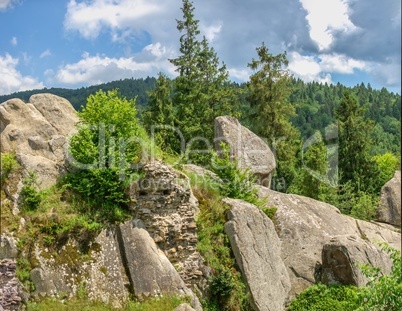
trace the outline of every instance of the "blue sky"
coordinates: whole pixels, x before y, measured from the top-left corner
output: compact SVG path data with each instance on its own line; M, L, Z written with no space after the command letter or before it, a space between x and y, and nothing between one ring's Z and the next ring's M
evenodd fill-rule
M181 19L181 0L0 0L0 94L7 94L22 90L46 87L59 87L74 88L132 77L137 78L156 75L162 71L174 77L174 68L167 60L178 55L179 37L175 19ZM401 0L229 0L194 0L196 18L200 20L200 29L215 49L221 61L225 62L232 79L238 81L247 81L250 74L246 64L256 55L255 48L264 41L273 54L287 51L290 72L307 82L313 81L354 85L363 82L377 88L385 87L394 92L401 93Z

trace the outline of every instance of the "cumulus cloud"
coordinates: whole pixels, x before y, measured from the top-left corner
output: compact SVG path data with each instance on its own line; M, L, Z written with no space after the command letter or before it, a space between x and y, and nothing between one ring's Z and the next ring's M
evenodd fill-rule
M345 55L333 54L320 54L316 56L304 56L296 52L292 52L289 56L289 69L291 73L307 82L317 81L323 83L332 83L331 74L335 73L344 74L353 74L357 70L369 72L371 67L368 63L350 58Z
M163 71L174 75L174 69L167 59L172 55L170 50L158 43L146 46L142 52L132 57L124 57L118 58L108 57L104 55L96 55L92 56L88 53L84 53L81 60L75 63L65 65L58 70L55 75L55 79L61 83L73 85L84 84L88 85L93 84L98 84L124 78L128 78L132 77L137 78L143 77L149 75L156 76L158 72ZM52 73L48 71L48 74Z
M395 75L394 64L400 71L400 25L401 5L399 0L389 0L385 6L380 0L289 0L285 1L237 0L226 1L206 0L194 0L195 16L200 22L200 31L207 37L219 56L220 60L225 62L230 71L231 77L245 82L248 78L247 65L256 54L255 48L265 42L271 53L277 54L287 50L289 55L293 55L291 61L291 71L310 80L323 81L330 81L332 73L353 74L354 70L362 70L387 85L401 75ZM151 44L142 53L145 58L141 61L130 52L126 56L138 63L145 61L150 63L154 59L158 59L159 63L151 68L162 68L158 54L165 55L166 51L178 51L180 35L176 28L176 19L182 19L181 0L134 0L70 0L67 7L64 23L66 29L77 33L84 38L93 39L103 32L109 32L112 42L133 42L145 33ZM118 58L112 58L117 65Z
M1 95L13 93L14 92L40 88L44 87L43 83L34 78L30 76L24 76L17 70L17 66L19 61L17 58L13 58L10 54L5 54L5 56L0 56L0 93Z
M349 18L349 8L347 4L344 0L328 0L324 1L320 0L300 0L303 7L308 13L306 19L308 22L310 31L309 31L311 39L318 44L319 50L325 50L330 47L334 40L334 33L339 32L343 32L347 33L357 30L357 27L353 24Z

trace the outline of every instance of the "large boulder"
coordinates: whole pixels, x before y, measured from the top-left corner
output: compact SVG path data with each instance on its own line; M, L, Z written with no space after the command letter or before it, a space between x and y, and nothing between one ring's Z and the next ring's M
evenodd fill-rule
M58 297L62 294L66 294L70 297L74 296L80 286L85 286L89 299L99 301L110 304L115 307L119 308L123 307L129 298L129 292L126 286L128 281L120 254L120 246L118 242L116 229L111 229L107 230L102 230L96 238L85 237L85 241L78 242L77 240L71 237L64 245L55 248L48 248L36 243L34 253L30 255L34 257L35 267L30 273L31 279L35 286L35 290L31 295L36 298L40 298L48 296L53 297Z
M136 227L136 223L131 220L119 226L122 242L123 250L129 274L129 278L132 285L135 297L141 300L146 298L169 294L177 294L183 296L187 295L191 297L193 307L197 310L202 310L199 300L186 285L171 263L161 250L157 246L146 230Z
M317 201L313 199L297 195L277 192L261 186L259 192L260 197L268 198L268 206L273 206L277 208L275 219L277 232L282 244L282 259L288 271L291 283L290 299L308 287L321 280L322 260L322 253L325 245L324 255L337 253L336 249L341 249L344 254L350 254L349 259L353 265L362 262L370 262L372 254L379 259L375 261L384 272L389 271L390 265L387 254L381 251L378 242L386 242L396 249L400 249L401 234L397 232L390 226L385 224L371 223L353 218L342 214L337 208L329 204ZM364 279L356 277L357 286L364 285ZM326 270L327 280L331 274L337 275L336 271ZM338 266L335 264L326 264L325 269ZM348 238L338 238L343 236Z
M231 207L227 213L228 221L225 225L225 231L228 235L233 253L249 288L253 305L255 310L265 310L269 311L284 310L290 288L290 282L288 272L281 258L281 243L276 233L273 222L257 207L249 203L240 200L230 199L224 199L223 201Z
M35 172L38 176L40 188L45 188L54 183L61 173L65 172L66 160L65 150L67 145L67 137L74 129L74 124L78 121L78 117L73 107L66 99L50 94L37 94L31 96L27 105L19 99L12 99L0 104L0 126L1 152L15 152L18 161L22 166L26 175L30 171Z
M394 177L383 186L381 190L381 197L379 205L377 211L379 221L391 224L397 226L401 227L401 171L396 171Z
M276 167L276 161L273 153L267 144L258 136L246 128L242 126L236 118L227 116L220 116L215 119L215 149L220 151L222 142L230 144L231 150L231 157L237 159L239 167L243 169L250 169L252 173L256 176L259 183L269 188L273 172Z

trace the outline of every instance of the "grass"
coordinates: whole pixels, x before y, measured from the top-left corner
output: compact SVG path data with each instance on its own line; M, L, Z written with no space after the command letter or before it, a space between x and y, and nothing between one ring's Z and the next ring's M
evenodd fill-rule
M47 299L41 302L29 302L27 308L28 311L52 311L56 310L61 311L111 311L116 309L109 305L99 302L92 302L84 297L80 298L76 297L66 302L64 302L54 299ZM175 296L165 296L160 298L155 298L142 302L129 301L124 308L118 309L116 310L129 311L172 311L183 302L186 302L185 299Z

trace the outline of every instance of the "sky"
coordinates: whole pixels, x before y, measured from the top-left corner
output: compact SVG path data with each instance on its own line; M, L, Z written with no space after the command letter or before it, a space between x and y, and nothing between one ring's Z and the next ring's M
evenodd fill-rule
M77 88L127 78L143 78L163 72L172 77L176 76L175 67L167 60L178 56L180 34L176 27L176 19L182 19L181 0L0 0L0 95L8 94L19 91L48 87ZM199 27L217 53L220 61L225 63L232 80L239 82L248 81L251 72L246 65L257 57L256 50L264 41L271 54L287 53L290 73L306 82L340 83L350 87L364 82L377 89L384 87L393 92L401 94L401 0L193 0L195 17L199 22Z

